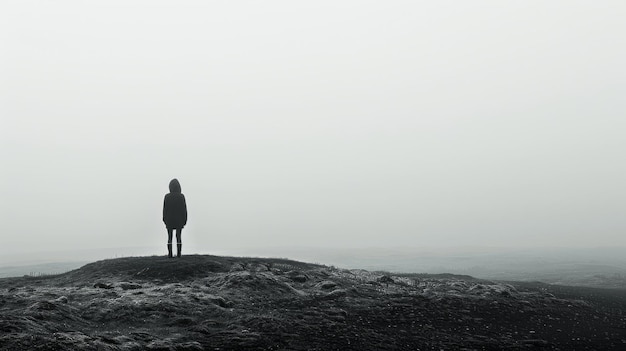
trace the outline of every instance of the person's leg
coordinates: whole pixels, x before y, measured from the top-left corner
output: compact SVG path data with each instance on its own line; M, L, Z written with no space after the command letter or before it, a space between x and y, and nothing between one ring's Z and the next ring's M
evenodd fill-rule
M173 257L172 250L172 245L173 229L169 228L167 228L168 237L168 241L167 245L168 249L168 257Z
M179 229L176 229L177 248L177 257L181 257L182 243L181 234L182 236L182 228L178 228Z

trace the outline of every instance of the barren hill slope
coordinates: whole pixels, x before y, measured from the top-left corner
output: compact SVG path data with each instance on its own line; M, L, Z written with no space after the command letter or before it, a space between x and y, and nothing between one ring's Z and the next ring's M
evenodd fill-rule
M190 255L175 260L157 256L124 258L95 262L65 274L48 277L0 278L0 350L38 350L72 349L77 350L236 350L315 350L546 349L565 350L626 349L626 297L623 291L559 287L542 284L503 283L477 280L467 276L406 274L400 275L359 270L346 270L288 260Z

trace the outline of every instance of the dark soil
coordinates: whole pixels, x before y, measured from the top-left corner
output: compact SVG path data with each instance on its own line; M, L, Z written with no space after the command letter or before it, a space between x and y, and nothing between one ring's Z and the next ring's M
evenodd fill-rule
M359 270L345 270L287 260L206 256L185 256L179 259L159 257L140 257L99 261L62 275L45 277L0 278L0 350L144 350L508 350L626 350L626 291L557 286L538 283L494 282L453 275L399 275Z

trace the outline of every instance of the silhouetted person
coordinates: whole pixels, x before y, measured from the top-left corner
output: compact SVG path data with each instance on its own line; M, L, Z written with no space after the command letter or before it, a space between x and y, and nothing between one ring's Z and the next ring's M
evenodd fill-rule
M187 222L187 210L185 197L181 192L181 186L177 179L172 179L169 184L170 193L165 195L163 209L163 220L166 226L168 235L168 256L173 258L172 251L172 239L173 231L176 230L177 248L177 257L181 256L182 245L181 236L182 230Z

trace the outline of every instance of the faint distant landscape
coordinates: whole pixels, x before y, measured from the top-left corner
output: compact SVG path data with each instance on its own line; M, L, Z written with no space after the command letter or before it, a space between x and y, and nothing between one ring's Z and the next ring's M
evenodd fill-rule
M626 248L552 249L504 249L482 248L432 249L338 249L316 248L260 248L258 249L222 251L217 254L232 254L253 257L280 257L336 266L342 268L403 273L427 273L431 274L448 273L468 275L478 278L505 281L534 281L562 285L626 289ZM39 254L14 258L12 262L5 258L0 264L0 278L29 275L34 276L64 273L100 259L159 254L159 248L145 247L136 247Z
M123 257L147 255L152 255L158 252L158 248L150 247L129 247L125 248L113 248L57 251L28 253L11 254L0 257L0 278L25 276L42 276L60 274L79 268L86 264L99 260L106 259Z
M551 284L626 289L626 248L533 249L485 248L428 249L339 249L331 250L327 249L287 250L292 252L292 258L335 265L339 267L386 271L400 273L448 273L468 275L485 279L511 281L537 281ZM278 255L280 251L269 250L264 256Z
M64 273L82 266L89 262L55 262L29 265L7 266L0 267L0 278L13 277L17 277L26 275L31 276L44 276Z

